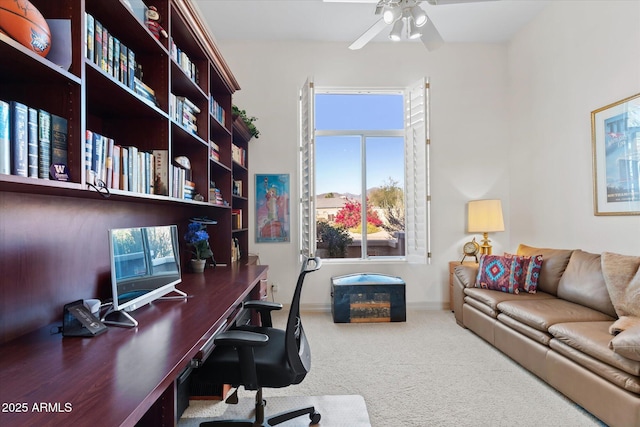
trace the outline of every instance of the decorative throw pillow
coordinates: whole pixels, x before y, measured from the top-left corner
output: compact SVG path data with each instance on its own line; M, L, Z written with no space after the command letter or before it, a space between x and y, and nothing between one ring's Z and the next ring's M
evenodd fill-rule
M505 253L504 257L511 260L511 264L510 283L514 286L529 293L536 293L541 268L543 259L542 255L527 256Z
M480 259L477 277L476 278L476 287L487 289L497 290L505 292L518 294L519 290L517 284L512 284L510 280L512 259L508 259L504 256L488 255L482 255Z

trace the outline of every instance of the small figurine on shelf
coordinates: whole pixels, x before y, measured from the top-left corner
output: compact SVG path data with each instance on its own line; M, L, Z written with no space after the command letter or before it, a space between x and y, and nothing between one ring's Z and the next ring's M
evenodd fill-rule
M161 34L163 38L168 38L168 34L160 24L161 20L160 15L157 10L156 6L150 6L146 12L146 24L148 28L155 37L155 38L159 40Z

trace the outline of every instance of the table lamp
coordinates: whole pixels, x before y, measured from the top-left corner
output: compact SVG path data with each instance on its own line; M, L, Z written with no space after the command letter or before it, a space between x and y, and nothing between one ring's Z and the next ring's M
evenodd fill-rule
M492 247L489 242L488 235L489 232L505 231L501 204L501 200L475 200L468 202L468 232L472 233L477 232L483 233L483 238L481 248L481 254L492 255Z

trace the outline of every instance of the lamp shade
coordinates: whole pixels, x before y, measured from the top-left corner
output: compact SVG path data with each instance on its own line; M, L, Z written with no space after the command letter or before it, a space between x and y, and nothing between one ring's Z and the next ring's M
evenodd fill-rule
M468 202L468 232L478 232L482 233L503 231L505 230L502 211L501 202L500 200L476 200Z

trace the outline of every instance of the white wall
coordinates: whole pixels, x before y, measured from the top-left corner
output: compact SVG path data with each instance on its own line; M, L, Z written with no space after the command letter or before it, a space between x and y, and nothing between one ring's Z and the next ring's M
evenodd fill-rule
M424 76L430 77L432 92L432 247L433 259L431 265L409 265L398 263L325 264L322 270L309 276L303 296L303 304L328 307L330 302L330 277L367 270L401 276L407 284L407 299L410 304L439 308L448 304L448 261L460 259L462 243L471 238L465 231L466 202L472 198L494 197L503 199L508 209L507 127L504 120L507 108L506 73L506 47L486 45L451 45L429 54L420 43L372 44L359 51L349 51L346 43L238 43L220 43L221 50L242 87L233 101L250 114L260 118L256 123L261 132L260 138L250 143L250 173L290 173L292 181L292 242L285 244L251 244L251 252L259 253L262 262L270 266L270 279L280 284L276 300L288 303L298 270L298 214L296 202L299 198L298 173L298 91L308 76L313 76L317 86L372 87L404 87ZM507 248L509 232L493 235L496 252Z
M581 249L594 252L610 251L640 256L640 216L595 216L593 206L592 148L590 114L594 110L640 92L640 1L561 1L552 3L533 22L512 41L508 53L511 133L512 148L510 155L510 225L512 246L520 242L543 246Z
M290 173L291 182L292 243L255 244L250 236L250 251L259 254L262 263L270 265L269 278L280 285L275 300L288 303L298 271L298 149L297 95L307 76L313 76L317 86L403 87L426 75L431 80L432 136L432 265L408 265L401 263L325 264L322 270L308 277L302 301L305 306L329 307L331 276L366 271L402 276L407 284L407 300L410 305L440 309L448 304L448 261L460 259L461 245L472 237L465 232L466 202L478 198L502 198L507 232L491 234L495 253L515 250L519 242L550 247L577 247L598 252L606 250L632 254L640 253L638 243L629 237L635 232L640 238L640 217L593 217L592 200L590 111L639 91L640 2L585 1L554 2L509 45L449 44L430 54L419 43L371 44L360 51L349 51L346 43L260 42L219 42L222 52L242 87L233 101L255 117L262 136L250 144L250 173Z

